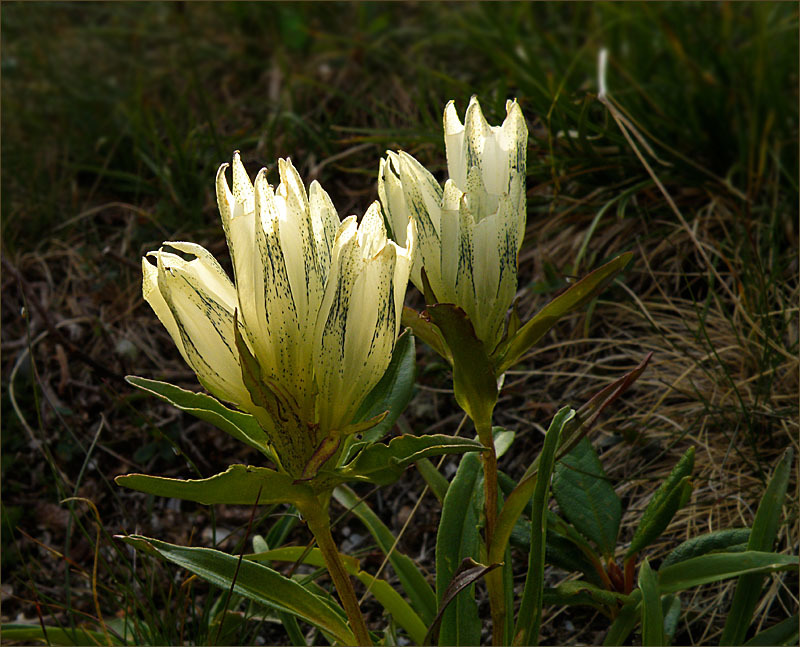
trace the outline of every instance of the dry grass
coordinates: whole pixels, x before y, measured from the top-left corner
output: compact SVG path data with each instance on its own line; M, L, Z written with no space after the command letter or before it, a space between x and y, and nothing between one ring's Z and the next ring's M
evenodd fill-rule
M629 169L642 170L619 136L593 157L553 137L539 99L511 64L483 67L498 52L471 46L463 56L424 24L437 10L416 5L398 30L347 39L316 17L309 21L312 43L298 50L283 42L288 27L260 24L267 36L246 36L250 27L215 31L218 18L209 8L190 9L185 24L176 5L155 10L144 30L132 27L130 8L85 32L69 13L91 9L71 6L35 28L50 35L50 48L29 39L7 40L4 50L31 62L38 83L4 72L5 116L15 109L29 120L4 121L4 160L19 160L4 176L4 239L2 280L3 530L3 620L24 619L69 622L70 611L95 616L91 575L95 558L93 518L83 505L63 506L61 499L78 494L96 502L107 533L135 530L177 543L210 543L213 527L234 531L223 547L230 550L243 534L248 513L222 505L214 512L188 504L175 505L116 488L112 476L133 471L183 477L220 471L230 463L257 460L245 447L167 406L134 393L122 378L132 373L197 389L196 379L140 295L140 255L177 236L204 244L225 264L227 256L211 191L214 167L234 148L241 147L250 170L290 153L307 182L319 177L343 215L363 212L373 198L377 156L386 148L403 147L435 170L444 166L438 131L443 92L464 99L479 88L495 99L518 90L532 124L529 228L520 263L521 311L526 319L564 284L561 271L582 274L619 251L634 250L634 266L590 310L566 318L506 377L497 423L518 431L514 449L500 467L517 477L537 453L550 418L562 403L579 404L653 351L649 369L592 432L603 462L627 508L619 541L627 542L653 490L690 444L697 448L693 499L648 553L655 563L681 541L698 533L750 524L769 471L786 446L798 448L798 234L794 202L777 171L759 173L753 160L772 159L765 132L756 132L746 165L748 200L740 201L719 182L702 183L675 171L667 185L689 227L677 223L655 186L643 185L620 210L614 205L593 228L593 220L607 203L630 185ZM420 388L404 418L414 432L455 432L462 418L449 391L449 374L428 349L418 349ZM730 602L732 584L702 587L683 598L690 615L678 634L685 643L708 644L716 640ZM154 598L164 609L164 624L179 624L184 597L189 576L164 574L145 559L136 565L152 578L136 593ZM398 546L432 573L438 505L428 494ZM411 470L401 482L368 498L393 531L402 529L424 486ZM551 641L597 642L605 622L587 613L550 611L546 618ZM129 568L104 535L97 556L104 614L121 613L131 603L115 594L114 583ZM764 626L797 611L797 576L773 576L756 615ZM798 548L797 495L786 509L777 549L797 555ZM65 67L83 94L52 87L61 58L76 65ZM366 8L356 19L328 16L353 29L369 26L373 9ZM196 51L178 38L195 30L208 36ZM363 530L347 518L339 526L340 538ZM127 75L138 83L139 98L123 95ZM363 555L369 569L381 563L373 550ZM120 139L108 141L104 115ZM141 160L159 159L157 174ZM789 489L797 493L797 469ZM439 61L428 70L419 60ZM307 541L301 529L291 538Z

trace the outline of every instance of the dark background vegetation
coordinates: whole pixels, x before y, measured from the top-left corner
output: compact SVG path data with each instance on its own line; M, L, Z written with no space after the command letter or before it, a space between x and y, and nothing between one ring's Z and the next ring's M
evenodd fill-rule
M266 165L274 182L277 157L291 156L306 182L319 179L343 216L363 213L376 196L377 162L385 148L404 148L443 179L442 108L452 98L462 113L471 94L477 94L491 123L500 123L506 98L517 97L529 122L528 230L520 261L520 298L526 317L575 277L623 250L635 251L634 266L587 311L564 320L506 381L497 422L519 433L501 468L518 477L534 456L551 415L562 403L576 405L654 351L647 373L604 420L592 438L628 509L621 541L628 540L645 500L689 444L698 446L694 496L650 555L654 564L682 538L720 528L749 525L771 467L784 448L798 445L798 12L796 3L89 3L2 3L2 619L69 626L133 614L146 623L151 643L206 642L201 619L208 589L175 569L127 552L110 535L135 531L178 543L208 545L232 531L221 547L232 551L244 533L249 511L219 506L215 510L133 494L113 485L113 476L132 471L177 476L207 475L256 456L206 425L134 392L121 378L130 373L197 388L196 381L140 294L140 257L167 239L202 243L229 265L213 192L214 171L238 148L252 175ZM421 343L418 349L418 392L401 422L406 430L455 432L460 420L444 366ZM676 644L709 644L718 636L733 589L709 586L687 598ZM609 48L608 93L641 137L635 144L680 210L679 218L597 97L597 51ZM398 547L430 569L438 509L431 496L420 504ZM604 623L581 611L555 615L546 612L544 634L550 642L591 643L601 640ZM400 484L367 499L398 532L424 487L412 470ZM765 627L797 611L797 577L772 577L757 619ZM798 551L797 506L787 504L777 550ZM285 641L282 631L260 627L234 640ZM340 538L364 535L356 521L345 517L338 526ZM365 538L351 547L367 557L375 553ZM87 502L61 502L72 495L94 501L102 526ZM309 540L299 525L291 541ZM421 305L413 287L407 301Z

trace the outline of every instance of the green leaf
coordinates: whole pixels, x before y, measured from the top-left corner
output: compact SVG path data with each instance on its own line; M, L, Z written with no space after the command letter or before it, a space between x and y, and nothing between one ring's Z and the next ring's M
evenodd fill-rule
M659 582L662 593L673 593L704 584L731 578L750 573L767 573L795 569L800 562L797 556L793 556L759 551L747 551L731 553L713 553L690 559L658 570Z
M620 255L608 263L595 270L576 283L548 304L520 328L515 336L499 346L494 355L499 360L497 374L501 374L516 364L527 351L542 338L557 321L570 312L581 307L606 288L616 275L623 271L633 257L632 251Z
M410 330L406 330L397 339L390 363L384 375L363 401L353 419L357 422L368 420L388 411L388 415L378 424L363 434L363 442L368 443L376 442L391 430L397 419L406 407L412 396L415 377L415 346L414 337Z
M641 591L636 588L629 597L629 601L624 604L608 631L603 643L604 646L616 646L623 645L626 640L637 624L640 618Z
M447 480L429 460L424 458L417 462L417 469L434 495L441 505L443 503L449 484Z
M471 322L465 312L460 308L451 304L437 304L426 308L427 315L439 329L447 342L452 354L454 395L459 405L481 429L480 423L486 421L489 425L498 394L496 373L483 342L477 338ZM481 440L487 447L493 438L482 438Z
M664 621L658 579L650 567L649 562L646 557L640 566L638 583L642 596L642 647L661 647L665 644L664 633Z
M590 606L605 611L609 608L616 608L619 602L624 603L629 600L629 596L602 588L583 580L565 582L553 588L544 589L543 601L547 604L566 605L581 605Z
M547 564L551 564L568 572L580 572L591 583L599 586L603 586L603 581L594 565L580 548L568 538L556 533L548 526L545 560Z
M534 462L536 469L527 471L525 476L517 485L506 499L496 521L493 539L489 557L490 562L501 561L516 523L523 510L530 503L537 480L538 456ZM564 428L575 415L575 411L562 409L554 416L546 434L554 433L558 429L556 435L562 436Z
M138 549L157 554L167 561L180 566L224 590L229 590L233 584L234 592L269 608L290 613L314 626L343 643L356 644L355 638L348 627L342 610L326 600L312 593L298 583L263 565L236 557L208 548L192 548L180 546L141 536L118 537Z
M340 556L347 572L361 581L378 601L393 617L398 624L405 629L411 639L417 644L422 644L426 634L426 626L410 606L385 580L377 578L361 570L359 562L356 558L341 554ZM255 561L280 561L307 564L318 567L327 567L320 548L313 548L309 550L303 546L287 546L251 555L246 555L245 558Z
M378 546L384 555L389 555L389 561L395 572L414 609L427 626L432 622L437 612L437 603L435 594L413 560L395 548L395 538L389 530L365 502L361 501L357 495L349 488L345 486L339 486L333 490L333 497L343 506L352 512L365 526L375 540Z
M469 558L465 558L457 570L442 597L438 614L431 625L421 644L430 645L433 638L438 638L439 630L444 613L452 602L460 592L499 566L499 564L486 565L480 564Z
M186 480L137 474L132 474L115 477L115 482L119 485L150 494L193 501L207 505L223 503L245 505L285 503L302 503L314 496L312 489L303 483L295 484L292 477L267 468L241 465L230 465L226 471L206 479Z
M662 610L664 619L663 626L665 644L670 646L680 619L681 609L681 601L679 596L675 594L668 594L662 598Z
M52 645L107 645L106 636L103 632L79 628L69 629L57 627L16 623L3 623L0 627L0 631L4 644L8 641L14 641L24 643L29 643L37 641ZM110 635L113 644L118 645L124 644L115 636Z
M405 434L393 438L388 444L378 443L365 448L350 464L333 472L335 476L347 481L365 481L387 486L396 481L408 466L421 459L446 454L482 451L484 448L480 441L440 434L434 434L419 436Z
M667 478L654 493L643 514L632 539L631 544L624 557L627 558L643 549L657 539L666 528L678 510L688 498L691 492L692 486L689 480L693 469L695 449L691 447L685 453L673 469Z
M798 624L800 619L796 613L794 615L765 630L760 632L744 643L745 647L771 647L777 645L796 645L798 641Z
M793 455L793 451L790 446L784 453L779 462L760 502L756 513L748 543L748 551L770 551L775 541L780 522L782 506L786 496ZM761 593L764 575L752 574L741 577L737 583L731 608L723 630L720 644L729 645L738 645L743 642Z
M496 456L499 460L510 448L517 433L513 431L504 429L498 426L492 428Z
M621 501L615 492L604 471L601 463L591 443L585 437L576 446L555 468L552 487L554 496L564 516L587 538L595 542L605 557L612 557L615 549L621 516Z
M401 320L402 325L411 329L416 337L422 340L432 348L443 358L452 365L452 356L450 350L443 338L440 330L420 313L404 305Z
M278 463L269 445L267 435L253 416L227 408L216 399L208 395L189 391L168 383L134 376L126 376L126 381L135 387L147 392L200 419L208 422L242 442L256 449L272 461Z
M528 568L514 633L513 643L517 645L538 644L542 610L542 598L544 587L544 570L547 530L547 519L546 514L550 496L550 482L555 463L555 456L559 444L561 427L557 426L547 431L540 457L540 462L536 485L534 489L532 503L530 545ZM556 414L566 417L570 412L575 413L568 407L564 407Z
M437 599L441 610L445 593L465 558L478 558L480 541L478 528L479 510L482 506L480 501L482 493L482 466L477 454L472 453L463 456L445 497L436 540L436 583ZM459 592L442 614L439 638L439 645L480 645L481 622L474 594L474 584Z
M694 537L682 543L669 554L660 565L661 569L698 556L717 551L724 551L748 541L750 533L750 528L736 528L717 531Z

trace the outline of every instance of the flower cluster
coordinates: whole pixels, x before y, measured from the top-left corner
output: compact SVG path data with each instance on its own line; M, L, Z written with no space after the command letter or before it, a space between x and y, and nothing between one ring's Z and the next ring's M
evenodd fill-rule
M312 456L326 439L345 433L360 403L387 370L396 338L414 249L414 225L409 223L402 248L388 238L378 203L371 205L358 226L355 215L340 221L328 194L314 181L307 191L290 160L279 160L280 185L273 191L264 168L251 183L237 152L232 164L232 191L225 176L227 163L217 173L217 200L233 264L235 283L230 280L213 256L201 246L184 242L164 243L176 252L161 250L148 254L156 263L143 259L143 294L169 332L183 356L209 392L255 416L268 435L284 470L296 477L302 475Z
M410 278L420 290L424 289L420 272L423 267L437 302L457 304L466 311L478 337L491 353L502 337L505 316L517 291L518 252L522 243L526 221L525 175L528 130L522 112L515 100L506 103L507 116L501 126L489 126L477 101L473 96L462 124L451 100L444 111L445 142L449 177L442 188L431 174L412 156L404 152L389 152L379 165L379 196L397 241L402 244L409 219L417 224L419 253Z
M443 113L449 179L442 188L425 168L406 152L391 153L379 163L379 202L372 203L359 224L353 215L340 222L330 197L315 180L307 190L290 160L278 160L280 183L274 190L263 168L252 183L237 153L233 157L231 186L225 176L229 165L221 165L216 180L218 205L233 264L233 283L208 250L189 242L171 242L143 259L143 295L169 332L183 356L210 393L254 416L266 433L281 470L296 478L309 478L341 449L340 439L359 428L354 414L388 367L399 330L405 291L409 278L423 291L422 269L438 302L456 304L466 312L477 336L491 353L502 338L504 319L517 290L517 258L525 227L525 163L527 128L518 103L509 101L503 125L489 126L473 96L462 124L451 101ZM388 238L384 213L395 241Z

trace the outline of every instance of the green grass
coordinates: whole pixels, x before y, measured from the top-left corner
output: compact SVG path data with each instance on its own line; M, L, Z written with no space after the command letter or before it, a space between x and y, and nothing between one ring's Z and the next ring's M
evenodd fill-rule
M2 14L2 82L3 422L3 579L15 589L9 608L36 623L36 600L46 621L71 627L96 614L90 583L96 537L92 518L77 502L68 509L68 526L40 524L35 506L77 493L97 501L107 534L101 536L99 580L128 592L125 598L100 590L101 611L110 617L131 604L142 623L135 643L208 642L204 629L214 598L205 585L186 585L145 559L134 565L109 535L169 516L160 504L117 491L109 477L133 469L185 476L253 458L157 403L137 399L116 379L129 372L197 385L140 295L139 256L167 239L202 242L227 264L213 190L215 170L238 148L251 175L265 165L276 180L276 158L290 155L306 182L319 179L342 214L363 213L374 198L378 158L386 148L404 148L443 178L442 107L451 98L462 112L471 94L477 94L491 123L499 123L506 99L517 96L529 121L529 228L521 263L521 311L529 313L553 292L620 250L634 249L638 260L620 284L588 311L562 326L504 396L508 427L520 426L520 453L539 442L523 431L546 422L528 403L556 404L594 392L598 379L656 349L650 382L635 389L606 428L623 453L637 455L632 467L621 457L613 474L628 486L649 470L671 465L688 442L698 442L698 479L719 484L753 505L775 456L797 436L798 10L794 3L119 3L5 2ZM685 228L605 107L597 99L597 57L602 46L609 51L609 96L640 135L637 146L681 212ZM453 413L448 396L422 391L407 418L418 432ZM448 388L447 375L422 351L418 379L433 388ZM25 421L21 422L9 401L12 370L28 347L35 361L35 372L23 358L12 385ZM21 530L80 562L72 574L62 561L21 534ZM188 527L217 527L213 516L199 509L181 517ZM722 524L736 512L717 501L709 517ZM246 642L264 628L247 625L234 638ZM797 545L784 536L784 550Z

